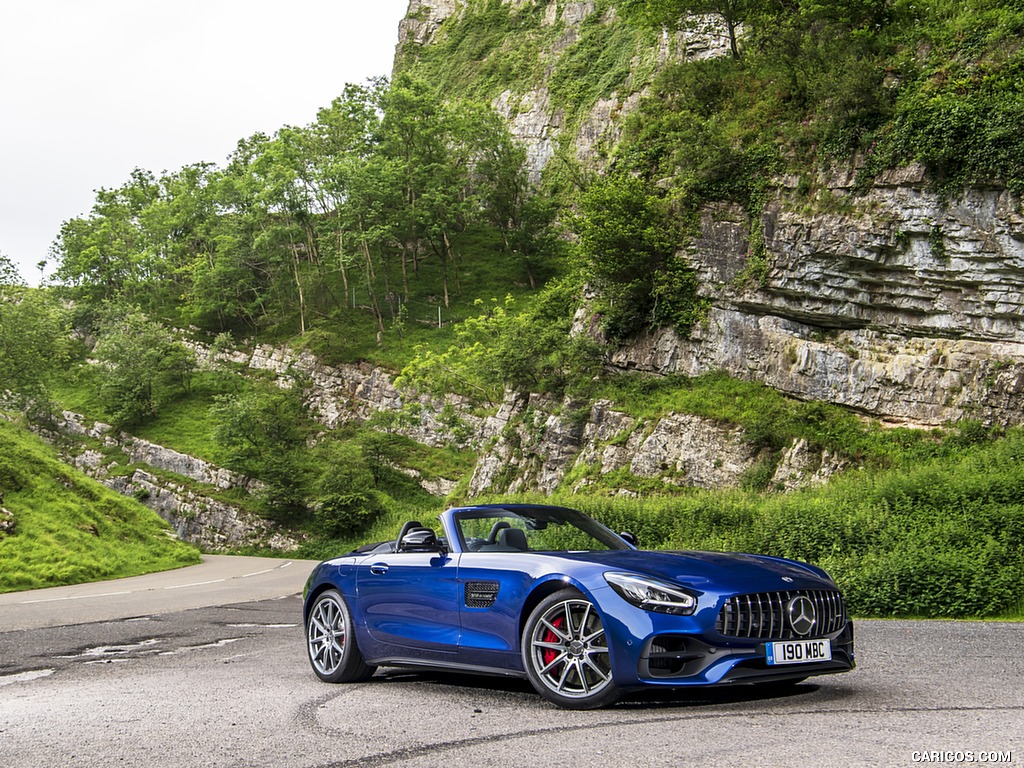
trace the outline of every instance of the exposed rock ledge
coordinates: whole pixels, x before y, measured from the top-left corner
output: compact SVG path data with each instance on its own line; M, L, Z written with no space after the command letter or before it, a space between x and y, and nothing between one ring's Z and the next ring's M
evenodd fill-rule
M760 458L752 449L740 429L697 416L671 413L647 424L612 409L610 401L599 401L585 411L576 410L572 401L559 403L540 395L507 398L496 416L489 420L488 430L497 436L492 446L479 461L470 484L469 494L539 491L550 494L569 477L575 491L593 483L596 475L624 471L635 480L659 480L667 486L713 489L738 486ZM797 441L781 455L770 483L776 488L785 490L823 483L847 465L830 454L810 451L805 441ZM625 487L620 493L631 494Z
M450 401L459 411L460 418L472 427L472 444L482 453L470 484L469 495L537 490L549 493L560 486L568 473L577 478L576 485L591 483L594 475L624 470L636 478L663 481L671 485L710 488L736 486L760 458L753 453L740 430L694 416L671 414L650 424L640 424L603 400L581 411L576 403L555 401L545 396L508 393L496 415L484 418L469 413L464 402ZM397 411L407 406L407 394L398 390L388 372L365 365L325 366L309 353L262 345L249 352L235 351L222 358L251 368L275 372L281 386L291 386L297 373L310 384L310 403L330 428L349 420L364 421L376 411ZM773 483L778 488L793 488L823 482L843 465L832 457L808 451L806 444L797 443L782 454ZM446 403L419 397L420 423L401 429L407 436L429 445L441 445L447 438L437 416ZM450 492L455 484L447 482L426 489L438 496ZM196 346L196 353L208 364L212 362L210 350Z
M619 368L694 376L721 369L738 378L761 382L793 397L839 404L887 421L927 426L934 426L969 418L1006 426L1024 422L1024 344L900 336L866 330L840 332L827 336L818 328L776 316L760 316L732 309L713 308L707 322L685 340L667 328L648 334L611 355L612 364Z
M201 364L210 365L217 359L254 369L272 372L282 387L291 387L298 374L309 384L308 404L323 424L332 429L344 423L367 421L376 411L396 412L414 405L419 406L419 423L401 428L403 434L421 443L437 447L449 442L448 429L440 420L446 404L454 407L471 434L470 443L476 447L488 437L483 430L484 420L470 411L467 400L453 396L443 400L398 391L391 374L380 368L364 364L325 365L307 351L296 352L284 347L258 345L250 352L236 351L214 355L209 348L194 344L192 348Z
M65 411L57 425L58 434L38 430L43 437L56 444L64 454L64 459L95 479L122 494L133 496L154 510L173 527L181 539L212 551L249 545L284 550L294 549L299 543L296 539L282 534L273 523L251 514L237 505L205 495L196 488L138 467L128 476L111 472L121 464L113 462L101 451L71 446L59 439L61 435L87 437L100 441L106 450L121 450L131 464L142 464L154 470L187 478L196 483L222 490L236 487L251 491L259 489L260 482L202 460L114 430L110 425L89 421L77 414Z

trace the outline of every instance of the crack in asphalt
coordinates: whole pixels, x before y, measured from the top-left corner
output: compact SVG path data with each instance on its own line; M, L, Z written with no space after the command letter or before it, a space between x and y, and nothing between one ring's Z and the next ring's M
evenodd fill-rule
M590 730L682 722L691 720L724 719L739 717L776 717L778 712L729 712L711 713L703 712L681 715L605 721L556 727L527 729L519 732L491 734L448 742L407 747L396 750L345 760L319 764L316 768L371 768L446 752L453 752L481 745L547 735L580 732ZM827 709L802 709L787 711L786 715L850 715L880 713L902 714L1024 712L1024 704L1015 706L883 707L875 709L861 708ZM321 698L303 708L309 710L304 714L316 720L315 711L341 694L334 693Z

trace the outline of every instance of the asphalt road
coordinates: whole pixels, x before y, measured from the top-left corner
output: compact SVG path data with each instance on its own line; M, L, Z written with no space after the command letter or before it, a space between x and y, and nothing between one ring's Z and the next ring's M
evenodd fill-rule
M298 766L316 768L355 766L444 766L536 768L558 766L905 766L955 763L957 757L1013 758L985 764L1024 765L1024 624L862 621L858 625L858 670L798 686L786 696L770 696L748 688L677 694L630 701L598 712L567 712L544 703L523 681L382 670L370 682L345 687L322 684L311 674L305 657L299 592L309 564L262 561L279 569L258 575L251 561L211 585L189 587L188 569L168 575L184 586L170 591L154 581L143 590L153 611L126 610L125 595L98 596L121 591L113 581L89 596L51 602L49 623L15 630L32 604L6 596L0 604L0 766ZM120 616L82 623L64 620L85 605ZM165 593L194 591L211 596L185 595L206 604L169 609ZM249 602L249 585L263 578L283 578L276 590L265 584L253 588L260 596Z

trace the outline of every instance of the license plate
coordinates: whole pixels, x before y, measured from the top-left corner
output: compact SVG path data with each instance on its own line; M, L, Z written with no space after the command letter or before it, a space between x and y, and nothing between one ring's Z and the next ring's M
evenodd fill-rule
M768 643L766 647L767 665L778 665L811 663L831 660L831 645L829 639L820 639L818 640L788 641Z

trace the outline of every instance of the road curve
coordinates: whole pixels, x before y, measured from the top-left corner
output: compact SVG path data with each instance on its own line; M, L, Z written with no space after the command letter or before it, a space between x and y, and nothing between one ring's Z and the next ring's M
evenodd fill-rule
M204 555L201 564L180 569L115 580L11 593L0 594L0 631L28 630L164 614L183 610L280 598L299 594L316 561L216 555Z

